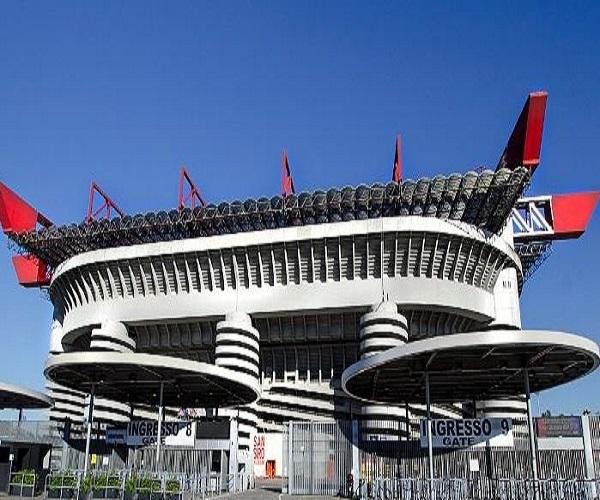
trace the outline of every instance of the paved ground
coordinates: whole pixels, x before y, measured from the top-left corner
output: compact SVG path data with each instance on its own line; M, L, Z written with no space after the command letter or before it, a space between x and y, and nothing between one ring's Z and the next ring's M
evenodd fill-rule
M340 497L316 496L292 496L281 493L281 479L275 479L271 480L265 479L256 479L256 488L242 493L220 497L224 499L257 500L331 500Z

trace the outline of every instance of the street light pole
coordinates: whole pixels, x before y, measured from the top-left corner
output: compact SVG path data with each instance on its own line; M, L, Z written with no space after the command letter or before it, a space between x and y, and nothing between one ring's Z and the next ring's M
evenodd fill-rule
M164 381L161 381L160 386L159 400L158 417L157 441L156 452L156 469L158 473L160 470L160 456L161 442L162 432L163 410L163 401L164 385Z
M431 418L430 391L429 375L426 371L425 376L426 402L426 413L427 435L428 453L429 475L430 483L429 487L430 491L430 498L432 498L433 482L434 478L433 459L432 433Z
M538 491L537 487L538 479L537 456L535 442L534 429L531 405L530 383L529 378L529 372L526 367L524 370L524 379L526 395L528 425L530 445L531 461L532 474L534 482L534 498L538 499Z
M88 468L89 458L91 439L92 426L94 406L95 389L95 385L93 383L90 390L90 398L88 412L87 432L86 437L86 445L84 461L84 468L83 477L87 476Z

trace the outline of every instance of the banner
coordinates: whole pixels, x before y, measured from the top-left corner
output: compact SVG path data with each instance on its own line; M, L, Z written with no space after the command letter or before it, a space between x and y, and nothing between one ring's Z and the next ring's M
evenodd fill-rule
M512 420L508 418L481 418L477 419L431 419L432 437L432 444L434 448L463 448L473 446L489 444L491 446L505 446L512 447L514 443L512 428ZM427 422L425 418L421 422L421 435L420 442L422 448L426 448L428 444L427 433Z
M107 429L106 440L108 444L124 444L131 447L150 446L156 444L158 435L158 422L150 420L130 421L126 427L116 427ZM190 447L194 447L195 441L195 426L193 422L187 421L175 421L173 422L163 422L161 428L161 443L167 446Z
M583 429L581 419L579 416L559 416L557 417L540 417L535 420L536 433L539 438L568 437L583 437Z
M257 465L263 465L265 461L265 434L258 434L254 436L254 448L253 446L254 464Z

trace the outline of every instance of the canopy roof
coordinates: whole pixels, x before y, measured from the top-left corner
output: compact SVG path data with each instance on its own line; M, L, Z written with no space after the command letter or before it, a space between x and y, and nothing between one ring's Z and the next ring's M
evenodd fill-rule
M597 343L582 337L560 332L513 330L493 330L433 337L387 350L359 361L345 370L342 376L342 386L347 393L360 399L380 403L402 404L406 402L425 402L425 373L429 374L431 402L456 402L486 399L494 399L519 395L525 392L524 373L528 369L531 391L536 392L564 384L591 372L598 366L600 355Z
M0 409L45 409L53 406L53 400L46 395L37 391L21 386L0 382Z
M125 216L107 220L86 222L78 225L53 226L36 231L10 233L9 237L25 251L35 255L52 267L77 254L98 249L145 243L211 236L222 234L362 219L412 215L461 221L496 234L501 230L529 180L530 174L526 168L519 167L513 170L501 168L496 171L470 172L404 182L353 187L293 195L237 201L188 209Z
M164 383L163 401L166 406L189 407L221 407L245 405L257 400L260 393L258 382L251 377L216 365L168 356L138 353L100 352L88 352L67 353L51 356L47 361L44 373L46 377L57 383L76 390L89 393L93 385L95 395L124 403L158 405L160 384Z

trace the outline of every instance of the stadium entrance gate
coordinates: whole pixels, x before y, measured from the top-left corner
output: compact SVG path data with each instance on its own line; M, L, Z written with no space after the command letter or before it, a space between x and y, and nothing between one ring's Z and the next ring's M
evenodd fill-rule
M286 425L283 438L283 491L293 495L332 495L383 498L421 498L429 496L417 496L432 487L439 491L438 498L534 498L530 454L530 443L526 419L513 419L513 443L511 447L482 445L457 449L434 449L435 485L428 485L427 448L421 447L419 432L420 420L410 420L409 434L407 438L405 422L381 420L377 427L388 431L381 440L362 439L361 420L343 420L323 422L291 422ZM583 416L590 431L585 444L577 445L568 439L544 441L536 438L540 482L536 486L539 491L560 490L563 498L595 498L600 489L599 473L600 469L600 417Z

